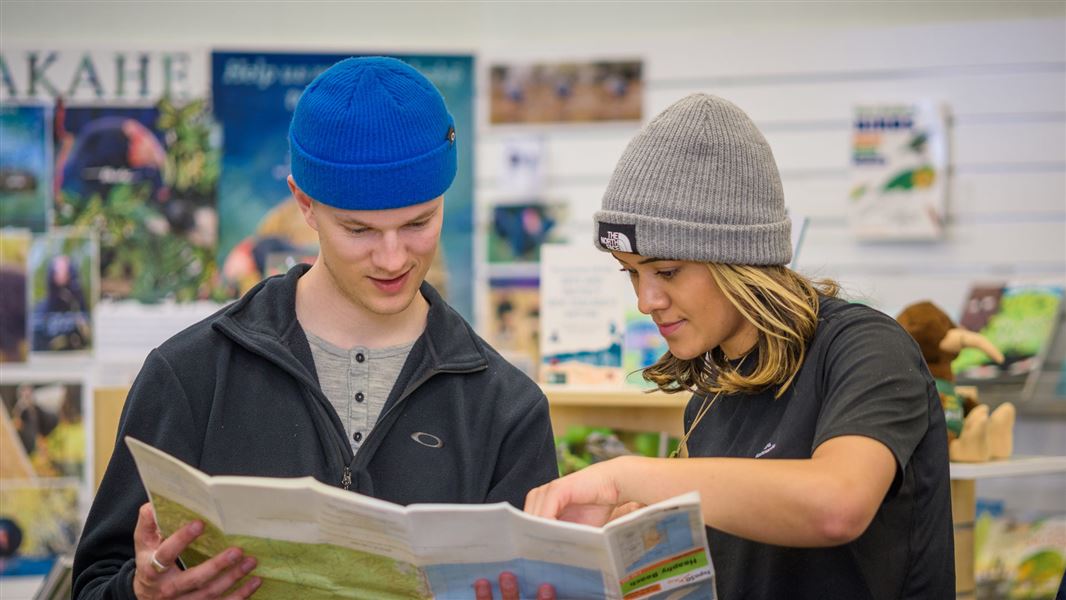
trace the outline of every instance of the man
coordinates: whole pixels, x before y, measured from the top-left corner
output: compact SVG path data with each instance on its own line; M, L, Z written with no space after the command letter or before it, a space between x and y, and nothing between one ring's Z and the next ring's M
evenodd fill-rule
M287 181L307 223L319 233L320 253L313 267L297 266L285 275L265 280L232 305L184 331L151 352L128 397L120 425L118 442L86 524L74 565L75 598L218 597L251 573L230 597L247 598L261 583L254 575L255 559L232 547L188 571L174 567L180 552L204 529L194 522L162 540L122 437L130 434L208 473L287 477L306 476L396 503L507 501L520 507L526 492L558 475L546 400L535 384L503 360L423 280L439 244L444 194L456 172L456 132L441 96L426 78L399 60L378 57L344 60L318 76L301 95L290 129L292 174Z

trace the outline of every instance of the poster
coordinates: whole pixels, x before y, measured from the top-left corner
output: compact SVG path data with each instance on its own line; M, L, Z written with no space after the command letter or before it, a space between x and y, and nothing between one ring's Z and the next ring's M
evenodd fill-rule
M959 325L982 334L1004 355L1004 364L996 364L983 352L975 348L964 348L952 363L952 370L960 380L1023 378L1040 367L1055 328L1059 326L1060 311L1065 289L1062 284L1016 283L1012 284L994 284L984 283L973 286L967 298Z
M28 256L28 267L30 300L28 308L30 347L32 352L53 352L90 351L93 346L94 332L92 316L97 293L97 242L91 230L70 230L56 229L51 233L34 237Z
M82 387L81 383L47 381L0 385L0 577L40 575L46 574L58 556L72 553L81 528L79 499L87 482L87 446Z
M9 104L5 102L0 107L0 198L0 223L4 227L28 228L36 232L44 232L49 221L49 209L51 201L51 111L49 106Z
M629 283L609 256L588 245L550 244L541 248L541 362L539 378L543 383L564 384L619 385L623 382L622 364L624 317L629 291Z
M163 300L187 301L210 298L214 292L217 233L216 188L219 171L218 139L207 109L207 53L187 50L131 49L5 48L0 56L0 94L5 101L42 103L52 106L53 171L53 224L57 226L90 227L98 231L101 248L101 292L106 299L157 302Z
M490 123L495 124L528 123L582 123L608 121L638 121L642 118L643 96L643 63L637 60L603 60L580 62L495 64L490 67Z
M541 195L544 191L547 167L546 144L544 136L514 136L504 140L502 149L500 171L497 184L502 193L518 197L524 196L528 197Z
M992 599L1045 599L1062 598L1057 593L1066 571L1066 519L1063 515L1035 516L981 512L977 517L974 529L974 576L978 597Z
M11 362L26 362L29 346L27 339L27 263L32 234L26 229L0 229L0 363Z
M851 228L858 239L874 241L909 240L934 240L942 237L949 191L950 162L949 149L950 119L946 108L927 103L858 106L855 110L852 135L851 162L852 181L848 203Z
M78 505L79 488L76 482L68 479L21 479L3 481L0 487L0 582L3 577L45 576L59 556L73 554L81 526Z
M266 256L271 253L314 254L317 237L304 221L285 181L289 173L288 130L292 115L303 88L328 66L358 53L294 53L213 52L212 57L212 87L215 117L221 124L224 147L219 194L220 227L218 255L225 281L239 292L258 281L266 269ZM458 173L450 189L445 193L444 218L439 256L427 278L464 317L472 320L473 236L474 61L472 56L395 55L420 71L440 89L455 123L458 140ZM264 244L272 245L271 251L261 251Z
M649 315L642 314L635 306L635 295L629 294L633 304L625 309L625 324L623 358L622 366L627 384L643 388L656 388L654 384L644 380L641 371L657 362L669 349L665 339L660 333L658 327Z
M523 277L505 278L501 277L489 279L489 319L486 334L486 340L509 361L535 380L539 356L540 300L539 278L535 277Z
M564 243L569 241L565 230L568 220L566 203L526 202L518 203L498 204L492 207L492 223L488 233L487 252L489 263L534 263L539 261L541 245L549 243Z
M3 438L3 468L0 472L0 479L41 478L73 478L79 482L86 481L86 463L87 447L81 383L47 382L43 383L24 383L0 385L0 391L4 412L0 434Z

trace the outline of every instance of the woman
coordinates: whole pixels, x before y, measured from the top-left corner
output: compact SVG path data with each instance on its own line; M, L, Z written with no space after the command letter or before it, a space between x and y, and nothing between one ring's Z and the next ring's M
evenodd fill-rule
M525 508L535 515L599 525L624 511L693 490L699 491L720 598L948 598L954 596L953 546L945 423L934 383L914 342L888 315L838 299L832 282L815 283L787 268L792 249L781 184L770 147L746 114L726 100L694 94L673 105L646 126L628 146L614 173L597 216L596 246L611 253L632 282L641 312L652 315L670 350L643 374L665 392L694 392L685 413L684 460L624 457L600 463L529 492Z

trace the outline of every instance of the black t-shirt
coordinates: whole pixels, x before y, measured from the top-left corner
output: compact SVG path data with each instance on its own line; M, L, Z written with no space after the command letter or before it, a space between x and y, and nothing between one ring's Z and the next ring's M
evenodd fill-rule
M946 426L935 385L915 342L890 317L870 308L833 298L821 298L817 328L805 360L792 385L780 398L774 399L775 388L756 394L721 395L688 440L690 457L742 457L763 460L809 458L820 444L836 436L859 435L877 439L890 449L898 462L895 480L868 529L852 543L828 548L791 548L757 543L707 527L707 536L717 575L719 596L724 600L757 599L937 599L954 597L954 558ZM689 428L703 398L697 395L687 404L685 426ZM756 363L751 356L742 368L749 373Z

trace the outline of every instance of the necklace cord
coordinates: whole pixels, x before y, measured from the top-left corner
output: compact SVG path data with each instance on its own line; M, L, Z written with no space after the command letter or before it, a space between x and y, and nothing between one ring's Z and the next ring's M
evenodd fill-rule
M710 409L715 404L723 390L718 390L710 400L705 397L691 425L679 441L677 448L670 453L669 458L679 458L680 452L684 451L687 457L687 442L690 436ZM739 372L750 352L742 357L735 370Z

